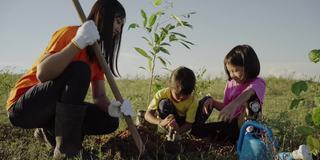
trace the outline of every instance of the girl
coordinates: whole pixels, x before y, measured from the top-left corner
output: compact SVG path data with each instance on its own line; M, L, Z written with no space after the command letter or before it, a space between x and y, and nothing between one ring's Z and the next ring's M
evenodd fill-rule
M222 102L208 96L203 98L199 103L199 108L206 116L205 120L208 118L214 108L220 111L219 118L223 121L204 124L205 121L197 121L193 126L191 133L197 137L212 137L217 140L224 141L228 141L235 143L239 135L239 129L243 120L241 115L244 113L244 109L248 104L252 97L257 97L259 103L262 105L264 100L266 85L264 80L258 76L260 71L260 65L259 60L253 48L248 45L238 45L231 50L225 57L224 62L224 66L228 79L224 92L224 98Z
M92 50L88 47L98 40L105 58L114 76L118 75L117 63L119 50L121 41L122 30L125 20L126 15L125 10L121 4L116 0L98 0L94 5L85 23L81 26L68 26L60 29L54 33L49 44L38 60L34 64L30 70L18 80L7 101L7 107L9 119L14 126L25 128L42 128L35 131L35 136L48 142L54 149L54 159L68 158L72 158L79 154L81 148L84 135L108 134L114 131L118 128L118 120L116 112L121 112L116 108L121 105L121 110L127 115L131 115L131 104L127 101L122 105L116 101L111 103L105 94L104 75ZM94 104L90 103L84 102L90 83L92 88L92 97ZM105 112L112 109L114 118Z

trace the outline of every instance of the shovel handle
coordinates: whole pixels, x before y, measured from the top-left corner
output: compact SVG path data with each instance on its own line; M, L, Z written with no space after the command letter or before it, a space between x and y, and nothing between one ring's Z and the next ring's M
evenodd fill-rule
M103 56L102 55L101 49L98 43L96 42L91 46L90 46L93 50L98 61L99 65L103 71L105 75L111 89L116 99L122 103L123 101L123 99L117 86L111 72L109 67L106 62ZM139 134L130 116L123 116L132 135L136 145L138 148L141 155L144 152L145 148L144 143L143 143ZM78 0L72 0L75 7L82 23L83 23L86 21L86 17L82 8Z

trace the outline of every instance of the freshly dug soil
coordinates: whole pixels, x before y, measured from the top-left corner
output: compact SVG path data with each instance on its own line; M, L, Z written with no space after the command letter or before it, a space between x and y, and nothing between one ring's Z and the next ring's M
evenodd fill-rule
M234 155L235 150L234 145L230 144L226 144L216 143L209 140L197 139L193 137L188 135L184 135L181 140L173 142L165 140L165 134L160 134L156 132L154 128L143 126L138 126L137 129L142 139L145 144L146 151L143 155L139 155L139 152L130 133L128 129L118 132L115 136L103 137L97 139L98 143L103 144L102 151L106 153L110 153L113 155L117 155L117 158L122 159L130 159L134 158L139 159L174 159L179 154L184 154L182 155L197 153L205 153L210 152L214 154L219 157Z

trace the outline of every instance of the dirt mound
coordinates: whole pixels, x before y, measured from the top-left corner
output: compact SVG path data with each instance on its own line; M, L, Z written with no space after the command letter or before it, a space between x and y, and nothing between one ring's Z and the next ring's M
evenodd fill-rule
M110 137L102 137L97 139L98 143L103 144L102 151L106 153L111 153L112 155L116 155L115 159L130 159L134 158L139 159L173 159L180 154L186 155L196 153L205 153L210 152L218 156L222 156L223 157L227 155L234 154L234 145L230 144L223 144L215 143L211 141L207 140L196 139L192 137L187 135L183 136L181 140L174 142L166 141L164 134L157 133L154 129L143 126L138 126L137 129L141 137L143 142L145 142L146 151L144 155L140 155L132 137L128 129L119 132L114 136Z

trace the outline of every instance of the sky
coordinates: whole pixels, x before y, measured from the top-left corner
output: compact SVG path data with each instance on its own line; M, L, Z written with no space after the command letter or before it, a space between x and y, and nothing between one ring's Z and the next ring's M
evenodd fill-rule
M173 8L167 11L168 15L174 14L179 15L190 12L197 12L188 21L193 25L193 29L178 30L187 36L189 41L196 44L189 50L178 44L174 44L170 49L171 56L163 56L171 62L169 69L173 69L181 65L186 66L198 73L203 69L207 69L206 76L211 77L224 75L223 58L235 46L241 44L247 44L252 46L258 55L261 66L261 76L277 76L303 78L320 78L320 64L311 63L307 55L311 49L320 49L320 0L314 0L189 0L173 0ZM17 72L22 72L29 68L37 59L47 45L53 33L62 26L73 25L79 25L80 22L71 0L30 0L26 1L10 0L2 0L0 7L0 17L1 21L0 28L0 69L9 68ZM123 34L119 60L119 72L124 77L148 77L146 72L138 67L147 65L146 59L135 52L134 47L147 48L146 43L141 37L144 32L137 30L127 30L130 23L141 23L140 9L144 9L148 15L162 8L156 8L152 6L152 0L119 0L126 9L127 16ZM86 14L88 14L95 0L79 0ZM161 68L161 64L157 64L156 74L166 74L169 72Z

